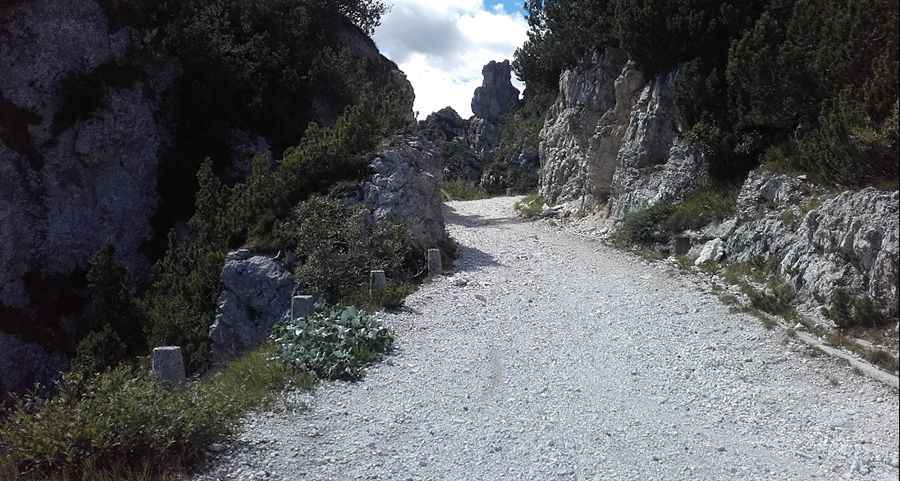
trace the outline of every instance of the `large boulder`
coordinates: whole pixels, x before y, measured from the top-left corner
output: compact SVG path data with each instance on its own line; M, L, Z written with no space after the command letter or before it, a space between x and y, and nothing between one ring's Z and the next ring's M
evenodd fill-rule
M509 60L501 62L491 61L482 68L483 80L482 86L476 89L471 104L473 114L477 117L491 121L499 121L507 114L512 111L518 106L519 98L519 91L511 84L511 68Z
M375 221L396 222L403 223L408 229L414 244L423 249L444 245L447 240L440 187L443 176L440 156L437 147L428 141L414 136L400 135L387 140L371 158L370 166L374 174L363 183L363 201L371 211Z
M221 276L221 288L214 322L210 329L210 337L212 341L212 356L215 361L222 361L236 357L257 347L264 343L271 333L273 326L287 317L290 307L291 297L295 284L294 276L281 264L270 257L252 254L247 250L239 250L228 254Z

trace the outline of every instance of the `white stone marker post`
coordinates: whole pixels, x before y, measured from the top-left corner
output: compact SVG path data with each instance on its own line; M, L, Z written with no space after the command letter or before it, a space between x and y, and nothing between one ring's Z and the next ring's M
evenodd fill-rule
M433 248L435 249L428 249L427 254L427 264L428 274L429 278L437 276L443 273L441 254L439 249Z
M291 321L296 320L301 317L305 318L309 316L314 310L315 299L314 296L306 295L299 295L292 298L291 311Z
M386 275L384 270L372 270L370 273L370 297L374 297L375 294L385 289L386 287Z
M180 347L176 346L164 346L155 348L152 353L152 373L159 381L169 384L181 384L185 382L186 378L183 356Z

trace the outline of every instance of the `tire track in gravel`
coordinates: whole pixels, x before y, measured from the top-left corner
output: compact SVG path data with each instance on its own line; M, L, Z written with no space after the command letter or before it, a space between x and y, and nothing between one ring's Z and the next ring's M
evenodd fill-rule
M397 334L397 353L371 369L362 383L325 383L312 394L294 395L292 403L308 403L308 411L259 413L248 417L240 440L217 458L197 480L547 480L896 480L898 476L898 397L895 391L853 373L851 369L829 358L812 358L807 349L763 327L753 317L734 313L668 266L648 264L631 256L544 225L516 220L513 210L514 197L448 204L448 228L461 247L456 273L428 284L408 300L408 312L381 315Z

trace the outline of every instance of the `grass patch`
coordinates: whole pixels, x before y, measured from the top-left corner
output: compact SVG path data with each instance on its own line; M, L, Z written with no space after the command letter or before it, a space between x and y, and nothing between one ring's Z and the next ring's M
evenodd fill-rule
M73 371L62 378L57 395L46 401L31 397L19 400L0 424L0 435L5 451L0 461L0 472L16 474L3 479L41 480L46 479L90 480L101 479L164 479L202 458L207 447L212 443L229 439L234 434L240 418L250 408L267 405L285 387L308 387L313 383L310 376L290 367L275 357L273 348L269 346L249 354L203 381L172 388L163 387L142 368L122 366L100 374L88 375Z
M388 283L385 289L370 293L369 288L360 288L343 297L341 301L342 304L356 306L364 310L371 312L376 311L381 309L394 310L401 308L408 296L416 291L417 287L413 283L400 282L398 283Z
M489 193L479 185L459 179L446 181L441 185L440 190L445 201L468 201L485 199L490 197Z
M300 371L314 373L318 378L327 379L360 380L363 376L365 368L391 349L393 344L393 333L373 317L354 307L333 307L320 309L307 318L303 318L276 326L273 335L278 357L286 364Z
M745 283L741 287L743 292L748 296L752 307L761 311L789 319L796 319L798 315L792 304L795 297L794 289L782 282L774 279L770 279L765 290L760 291Z
M688 256L681 255L675 257L676 264L681 270L686 271L690 271L693 264Z
M535 193L529 194L523 199L515 203L514 207L521 217L528 219L539 217L543 212L545 201L541 196Z
M865 349L862 356L868 361L877 366L887 371L892 373L900 370L900 363L898 363L898 359L893 356L889 353L878 349Z

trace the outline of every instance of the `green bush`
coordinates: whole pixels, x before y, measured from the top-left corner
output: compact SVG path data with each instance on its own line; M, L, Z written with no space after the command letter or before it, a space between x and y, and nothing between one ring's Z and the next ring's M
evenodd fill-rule
M130 288L130 280L125 269L116 262L114 246L108 245L91 259L89 271L87 275L87 290L89 298L86 320L83 327L85 334L78 345L73 367L88 373L98 372L120 363L133 356L146 352L146 343L142 330L143 324L143 314Z
M305 290L321 294L334 301L368 286L370 270L384 270L393 279L400 281L412 279L421 269L424 257L412 244L403 224L384 221L373 225L369 224L368 215L364 208L347 206L338 200L315 196L297 206L292 215L280 228L282 243L296 253L300 263L296 270L297 282Z
M60 473L76 479L87 479L83 474L99 471L139 469L148 466L158 469L177 469L200 458L210 443L225 440L233 434L241 416L250 408L264 403L286 386L309 386L310 377L295 373L274 357L274 350L270 347L247 355L205 381L174 388L163 387L144 370L123 366L101 374L70 373L65 375L55 396L46 401L24 400L15 406L0 424L0 436L5 452L5 465L14 467L22 476L36 479Z
M390 350L393 344L393 334L374 318L353 307L334 307L318 310L308 317L276 326L273 336L281 360L294 368L312 372L322 379L334 379L357 380L363 376L365 367Z
M833 292L830 304L827 310L827 317L833 320L839 328L867 327L874 328L885 324L890 320L883 313L878 303L866 296L859 297L853 296L845 289L837 289Z
M677 204L663 223L664 230L673 233L700 228L709 224L729 218L735 214L737 199L737 188L721 187L711 187L697 191L681 203Z
M795 293L792 287L774 278L770 278L765 290L761 291L755 289L746 284L742 285L743 292L749 297L752 307L771 314L782 316L789 319L796 317L796 312L792 304L795 297Z
M372 292L368 287L364 288L360 288L345 295L340 300L340 304L356 306L370 312L382 309L395 310L402 307L406 298L416 290L416 285L406 282L389 282L386 287L380 291Z
M658 203L648 208L632 211L626 214L616 236L616 241L622 243L648 245L668 241L670 234L665 227L665 223L675 210L670 203Z

